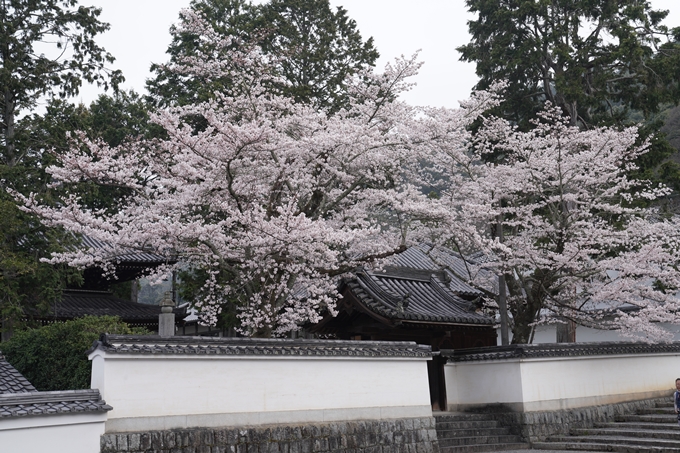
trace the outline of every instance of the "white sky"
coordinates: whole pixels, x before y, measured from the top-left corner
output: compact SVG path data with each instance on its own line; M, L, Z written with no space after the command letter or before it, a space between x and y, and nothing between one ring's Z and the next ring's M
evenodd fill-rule
M417 86L403 97L408 102L418 105L457 107L459 101L467 98L476 80L474 65L458 61L459 56L455 48L469 41L466 23L472 16L466 11L463 0L420 0L415 8L415 0L331 0L332 6L343 6L348 12L349 17L355 19L364 39L372 36L381 55L377 67L382 68L387 63L402 54L408 56L421 49L420 58L425 64L416 80ZM143 92L145 80L149 77L149 67L152 62L163 62L167 60L165 51L170 42L169 28L177 19L180 8L188 7L190 0L81 0L82 4L102 7L101 20L111 24L111 29L96 40L116 58L113 68L122 70L126 80L124 88ZM676 0L651 0L653 8L671 10L665 23L670 26L680 26L680 3ZM95 99L101 91L95 87L84 87L78 100L88 103Z

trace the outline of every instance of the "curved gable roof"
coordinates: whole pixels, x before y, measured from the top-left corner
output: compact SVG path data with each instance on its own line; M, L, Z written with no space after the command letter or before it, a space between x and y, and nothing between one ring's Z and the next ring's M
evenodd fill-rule
M364 269L356 272L356 277L346 282L356 299L369 310L383 317L395 320L456 324L493 325L493 319L475 311L474 305L453 293L450 289L444 273L428 270L397 266L390 266L381 271L369 271Z

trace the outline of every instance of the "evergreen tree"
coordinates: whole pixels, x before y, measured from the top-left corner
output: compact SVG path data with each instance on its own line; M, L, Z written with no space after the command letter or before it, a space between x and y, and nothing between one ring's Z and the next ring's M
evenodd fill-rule
M677 103L680 99L677 82L680 78L680 27L670 31L662 22L669 12L653 10L648 0L557 0L545 1L523 0L465 0L470 12L477 14L477 18L469 22L472 42L457 49L462 53L461 60L476 63L480 80L475 89L485 89L495 80L506 80L509 84L503 116L525 127L547 100L561 108L572 124L585 128L601 125L621 124L627 122L631 109L647 116L656 112L667 102Z
M16 129L15 120L20 113L35 106L36 101L43 95L56 92L63 97L77 95L83 80L107 86L111 83L114 87L124 79L119 71L108 71L104 65L114 62L114 58L95 42L94 37L108 29L109 25L98 20L101 9L79 6L77 0L1 0L0 5L0 73L0 137L3 147L0 164L11 168L20 163L27 150L17 148L16 140L21 131ZM51 48L44 47L51 44Z
M67 282L79 278L74 271L49 265L40 261L67 243L68 239L57 231L44 228L34 217L19 210L13 199L4 189L9 188L20 193L35 192L48 204L53 196L53 189L49 187L44 170L52 161L53 155L46 152L51 144L37 140L35 117L23 116L33 108L41 97L53 95L68 97L77 94L83 80L105 86L117 86L123 79L120 72L107 69L106 65L113 62L113 57L95 42L95 36L107 30L109 26L99 20L100 10L92 7L79 6L77 0L0 0L0 189L0 301L0 317L3 321L3 329L28 311L45 309L54 298L59 297L60 288Z
M189 13L180 14L181 27L173 27L173 40L168 49L171 65L199 56L217 59L224 57L221 53L228 49L215 47L215 40L206 40L186 26L193 20L192 14L197 14L210 25L217 36L230 36L235 38L232 47L247 45L259 46L264 53L270 56L271 71L283 79L282 83L273 83L269 88L274 92L294 98L297 102L311 103L319 108L328 109L333 112L346 105L345 82L347 77L373 65L378 56L371 37L364 42L353 21L342 7L332 11L328 0L274 0L262 5L255 5L245 0L193 0ZM207 81L168 70L168 65L156 65L151 66L156 75L147 85L154 102L159 105L177 104L182 105L194 104L211 98L216 91L225 94L233 93L234 88L229 77Z

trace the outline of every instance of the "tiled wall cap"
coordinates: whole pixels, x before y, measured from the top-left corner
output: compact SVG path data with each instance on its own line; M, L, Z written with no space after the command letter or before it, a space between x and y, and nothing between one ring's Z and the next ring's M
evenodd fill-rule
M98 390L73 390L71 391L31 392L0 395L0 418L48 415L67 413L90 412L105 412L113 409L103 401Z
M450 362L482 361L518 358L567 357L576 357L602 355L640 354L667 353L680 353L680 342L655 344L627 342L600 342L596 343L566 343L496 346L458 350L442 350L440 354Z
M431 346L417 344L413 342L360 341L289 339L223 338L186 337L182 336L168 338L157 336L129 336L102 334L99 341L94 344L90 352L98 349L115 354L157 354L180 355L227 355L250 356L337 356L360 357L431 357Z

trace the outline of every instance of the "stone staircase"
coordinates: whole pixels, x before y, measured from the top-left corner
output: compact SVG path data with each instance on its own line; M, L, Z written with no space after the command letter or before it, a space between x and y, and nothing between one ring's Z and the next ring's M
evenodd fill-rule
M617 416L614 422L606 423L596 423L593 428L577 429L572 429L569 436L553 436L545 442L537 442L532 444L533 449L557 450L606 451L626 453L680 453L680 428L671 400L667 403L658 403L654 408L638 410L635 415L627 415Z
M485 414L476 414L443 412L435 415L437 436L441 453L465 453L525 449L529 448L527 443L523 443L519 436L510 434L509 428L503 427L496 420Z

